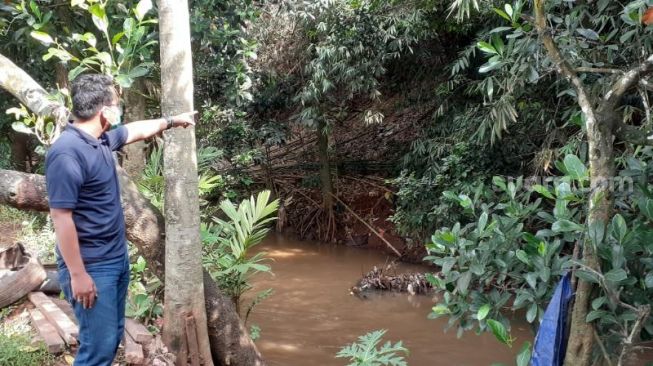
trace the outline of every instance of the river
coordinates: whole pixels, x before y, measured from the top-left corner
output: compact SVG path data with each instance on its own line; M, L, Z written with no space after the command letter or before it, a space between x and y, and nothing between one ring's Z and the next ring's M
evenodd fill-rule
M388 329L384 340L403 341L410 353L406 360L412 366L460 365L490 365L496 362L514 366L514 357L523 341L533 339L527 324L513 325L512 336L517 339L512 349L500 343L489 333L478 336L472 332L466 332L461 339L457 339L455 327L445 332L446 319L428 320L427 316L435 302L432 297L390 293L374 294L364 301L351 295L348 290L365 273L375 265L383 265L387 259L383 254L370 250L298 241L285 236L273 235L261 244L258 250L266 251L273 260L270 264L275 275L261 274L255 275L253 292L271 288L275 292L255 308L248 321L248 326L255 324L261 328L261 336L256 343L270 366L346 366L347 360L333 357L341 348L371 330ZM396 271L426 271L424 267L401 264ZM250 302L244 299L244 307Z

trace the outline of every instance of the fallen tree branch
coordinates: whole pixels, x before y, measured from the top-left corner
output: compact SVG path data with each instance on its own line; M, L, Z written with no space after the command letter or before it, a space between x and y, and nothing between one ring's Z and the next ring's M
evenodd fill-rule
M400 252L380 234L366 221L357 214L345 203L342 200L332 193L329 193L340 203L357 219L362 223L373 233L389 247L398 257L402 256Z

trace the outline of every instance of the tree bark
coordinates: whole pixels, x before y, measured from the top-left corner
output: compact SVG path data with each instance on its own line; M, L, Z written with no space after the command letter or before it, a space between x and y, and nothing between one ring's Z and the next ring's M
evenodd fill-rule
M176 128L164 132L164 160L166 235L166 275L163 338L165 343L174 354L183 355L188 353L185 318L191 315L196 321L198 346L205 365L212 365L204 300L204 293L202 277L202 245L200 235L200 220L197 163L194 127L183 129ZM193 111L193 99L192 66L188 4L186 0L159 0L159 9L161 80L161 108L163 115L170 116ZM177 365L185 366L188 360L181 356L177 359Z
M125 122L131 122L145 120L146 100L143 91L142 82L138 79L131 88L125 90L124 100L125 104L125 110L124 112ZM122 166L127 172L131 178L136 180L140 178L145 167L145 144L142 140L128 145L123 148L123 155Z
M212 355L215 364L238 366L264 366L265 362L238 315L232 302L220 290L214 280L204 271L204 289ZM127 228L127 238L136 245L140 254L148 261L149 269L164 283L165 243L164 221L160 212L145 198L141 195L136 186L122 169L118 169L125 220ZM0 202L23 210L49 211L44 176L27 174L6 170L0 170ZM47 94L28 74L0 54L0 87L12 92L23 104L37 108L44 107L32 112L47 114L57 109L67 117L68 113L64 106L52 104L47 98ZM40 90L41 100L36 100L30 90Z
M48 93L25 72L14 64L11 60L0 54L0 86L20 100L29 110L42 117L51 116L56 120L56 129L53 137L56 138L67 122L68 112L65 107L55 102L48 99Z
M29 135L19 132L13 131L12 152L12 164L14 168L20 171L25 172L30 172L30 164L28 164L29 152L28 146L29 140Z

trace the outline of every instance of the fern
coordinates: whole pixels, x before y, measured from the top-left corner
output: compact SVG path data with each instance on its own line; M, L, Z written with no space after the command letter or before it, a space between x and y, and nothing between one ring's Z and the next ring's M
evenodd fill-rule
M408 350L403 346L401 340L393 345L389 340L379 348L378 346L387 330L377 330L359 337L358 341L344 347L340 351L336 356L338 358L348 358L351 362L347 366L408 366L403 356L397 353L408 354Z
M270 223L276 219L276 212L278 208L278 199L270 202L270 191L263 191L258 194L256 198L252 197L243 201L237 206L228 199L221 202L220 208L229 220L214 218L213 222L218 225L202 225L202 231L205 255L203 262L210 274L232 298L238 307L241 295L251 288L249 278L257 272L270 272L270 267L264 263L266 252L259 252L252 256L247 255L250 249L259 244L270 231Z

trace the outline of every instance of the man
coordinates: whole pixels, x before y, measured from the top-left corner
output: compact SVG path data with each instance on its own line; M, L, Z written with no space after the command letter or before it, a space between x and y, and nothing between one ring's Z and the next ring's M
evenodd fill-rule
M178 116L130 123L120 126L121 110L112 78L105 75L91 74L77 77L72 84L72 98L74 122L69 124L49 150L46 159L46 179L50 209L57 240L57 257L60 284L67 299L71 304L79 324L79 347L74 366L111 366L124 331L124 312L130 273L123 213L121 206L119 184L112 152L120 149L123 145L145 139L171 127L194 125L192 113L186 113Z

